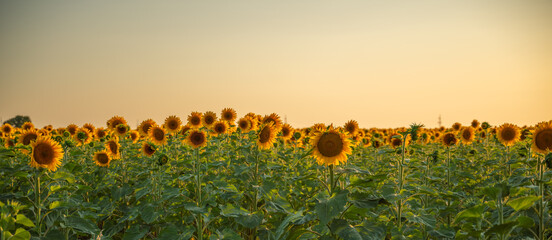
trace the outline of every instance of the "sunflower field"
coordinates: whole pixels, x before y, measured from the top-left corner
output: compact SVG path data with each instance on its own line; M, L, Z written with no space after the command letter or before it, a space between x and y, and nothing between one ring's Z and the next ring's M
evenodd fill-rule
M552 120L531 126L518 126L507 123L495 126L475 120L467 125L456 123L449 128L425 128L421 123L395 129L360 128L354 119L341 126L318 124L300 130L283 123L277 114L262 116L252 113L239 118L233 109L225 108L218 117L214 112L192 112L184 122L177 116L168 116L162 124L148 118L132 130L123 117L115 116L108 120L106 126L72 124L63 128L37 127L28 122L19 127L3 124L1 131L0 162L0 227L2 239L259 239L532 239L545 240L552 239L551 199L552 167Z

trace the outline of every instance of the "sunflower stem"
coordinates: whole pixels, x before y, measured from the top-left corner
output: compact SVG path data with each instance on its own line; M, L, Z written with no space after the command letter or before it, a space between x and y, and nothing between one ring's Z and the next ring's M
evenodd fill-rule
M42 219L41 212L41 207L42 209L41 202L41 190L40 179L41 171L39 170L37 170L35 188L36 186L35 193L35 203L37 211L36 222L37 232L39 237L42 235L41 230L41 217Z
M539 239L544 240L545 238L545 217L544 213L545 205L544 199L545 195L544 176L544 160L543 158L541 163L541 159L537 159L539 168L538 176L539 178L539 193L540 197L539 210Z
M199 151L197 148L193 150L196 158L196 170L197 190L197 206L200 207L202 206L201 179L201 162L199 156ZM197 230L198 238L199 240L203 240L203 234L202 217L201 213L198 213L197 220Z
M329 196L331 197L333 193L334 187L334 178L333 165L329 165L329 175L330 181Z

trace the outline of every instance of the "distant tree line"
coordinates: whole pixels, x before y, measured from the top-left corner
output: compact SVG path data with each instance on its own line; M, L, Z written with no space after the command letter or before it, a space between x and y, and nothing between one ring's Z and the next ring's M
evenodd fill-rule
M14 117L3 122L3 124L7 123L11 125L12 126L16 127L20 127L26 122L31 122L31 120L29 116L26 116L18 115Z

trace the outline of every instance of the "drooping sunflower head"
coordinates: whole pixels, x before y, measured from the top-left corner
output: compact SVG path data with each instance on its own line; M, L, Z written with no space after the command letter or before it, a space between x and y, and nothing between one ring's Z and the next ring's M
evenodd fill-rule
M234 123L234 122L237 117L236 111L234 109L230 108L224 108L221 112L221 118L222 120L227 122L230 124Z
M326 125L323 123L317 123L313 125L310 130L307 134L308 135L313 135L320 132L326 131L327 129Z
M477 129L479 127L480 123L477 119L474 119L471 123L471 127L475 129Z
M33 124L34 123L29 122L25 122L21 127L21 129L26 130L34 129L35 128Z
M313 155L317 160L317 164L326 166L333 165L339 165L347 161L347 155L352 153L349 139L342 133L332 128L331 128L322 132L318 132L311 138L310 143L313 147Z
M138 130L141 136L148 136L150 128L153 126L157 125L155 121L151 119L147 119L147 120L142 121L138 127Z
M229 129L228 123L225 121L217 121L217 122L213 124L213 135L218 136L218 135L227 133Z
M167 141L167 137L164 128L163 128L159 126L152 126L149 132L149 139L158 145L165 145Z
M119 116L114 116L108 120L107 123L107 127L113 130L119 125L121 124L128 125L127 122L123 117Z
M537 125L535 131L534 129L532 144L532 149L533 151L538 153L545 154L550 153L552 150L552 122L542 122Z
M465 127L463 127L460 132L460 134L461 142L467 145L468 144L472 143L475 138L475 132L473 127L469 126Z
M76 124L70 124L66 127L66 131L70 133L71 136L74 136L79 128Z
M131 130L129 136L130 134L130 137L133 142L134 143L135 143L139 140L140 136L139 132L135 130Z
M4 134L4 135L8 136L8 135L12 134L13 130L13 127L8 123L4 123L1 130Z
M265 124L261 126L259 132L258 131L257 145L258 145L260 149L268 149L272 147L276 139L277 133L277 132L272 123L268 123L270 124Z
M46 168L50 171L56 171L61 164L61 160L64 154L61 145L55 141L48 137L43 136L39 136L36 140L31 143L32 149L31 159L30 163L29 163L31 167L40 168Z
M273 113L269 115L265 115L263 119L262 120L261 124L272 124L272 127L277 130L278 130L281 128L282 124L282 122L279 115L275 113Z
M40 135L38 131L35 129L31 129L27 130L23 130L19 137L18 142L24 145L28 145L32 143L31 142L36 140Z
M461 123L457 122L452 125L452 129L455 131L459 131L462 126Z
M496 136L497 138L503 145L508 146L512 146L517 142L519 141L521 133L519 128L515 125L507 123L502 125L497 129Z
M187 137L186 139L189 145L190 144L193 148L197 148L201 147L206 146L207 142L207 136L205 133L205 132L196 129L192 131L191 131Z
M97 165L103 167L109 167L110 161L111 163L111 158L110 153L109 155L107 151L98 151L97 153L96 151L93 158L96 164Z
M94 133L95 131L95 126L89 123L87 123L85 124L81 127L87 129L90 133Z
M202 113L198 112L193 112L188 116L187 121L188 119L188 125L193 128L200 128L201 126Z
M207 128L212 128L212 127L217 120L217 118L216 113L215 113L211 111L208 111L204 113L201 120L204 127L205 126Z
M349 135L350 136L355 136L359 130L358 122L355 120L351 120L347 122L346 122L343 128L344 128Z
M146 141L144 142L143 143L141 149L142 154L149 157L153 156L153 155L156 151L156 146L152 143Z
M458 139L456 138L455 134L451 132L448 132L442 135L442 142L445 146L449 147L455 145L457 143Z
M185 125L182 127L181 128L179 132L180 135L185 136L186 136L186 135L191 128L189 125Z
M286 124L283 125L280 132L281 132L281 137L283 140L287 140L291 138L292 137L293 129L290 125L286 123Z
M107 151L110 155L112 159L119 159L120 157L120 144L119 144L117 139L116 138L112 138L112 139L106 142L105 145Z
M180 118L176 116L173 115L166 118L164 124L165 129L170 133L173 133L178 132L181 126L182 122Z

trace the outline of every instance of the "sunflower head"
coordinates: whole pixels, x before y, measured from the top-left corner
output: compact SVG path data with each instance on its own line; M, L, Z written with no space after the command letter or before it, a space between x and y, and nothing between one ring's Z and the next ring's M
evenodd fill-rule
M111 118L107 121L107 127L113 130L119 125L121 124L128 125L126 120L123 117L119 116L115 116Z
M237 124L239 129L244 133L249 132L252 128L252 120L251 118L246 116L247 117L243 117L238 120L238 124Z
M121 137L126 135L130 129L128 125L124 124L120 124L115 127L115 131L114 131L117 136Z
M167 136L165 131L164 128L163 128L159 126L154 126L150 129L149 134L149 139L158 145L165 145L167 141Z
M28 145L32 143L31 142L36 140L40 135L38 131L35 129L31 129L27 130L23 130L19 137L18 142L24 145Z
M9 135L13 132L13 127L8 123L4 123L1 130L4 134L4 135L8 136Z
M112 139L106 142L105 145L107 151L110 155L112 159L120 159L120 145L118 142L117 138L112 138Z
M450 132L449 132L442 135L442 142L445 146L449 147L455 145L457 142L458 141L454 133Z
M229 129L228 123L225 121L217 121L217 122L213 124L213 135L219 136L217 135L228 133Z
M152 143L146 141L144 142L143 143L141 149L142 154L149 157L153 156L153 155L156 151L156 146Z
M355 120L351 120L347 122L346 122L343 128L344 128L349 135L352 136L356 135L359 130L358 122Z
M79 128L76 124L71 124L66 127L66 131L69 132L70 135L73 136L74 136Z
M290 125L286 123L286 124L283 125L280 132L281 132L281 137L283 140L287 140L291 138L292 137L293 129Z
M173 115L166 118L164 124L165 129L170 133L173 133L178 132L181 126L182 122L180 118L176 116Z
M312 153L317 160L318 165L327 165L325 166L334 165L339 165L347 161L347 155L352 153L349 139L342 133L330 127L330 129L321 132L317 132L311 139L311 144L313 147L313 151Z
M484 122L482 123L481 124L481 128L484 130L488 129L489 127L490 129L490 124L488 122Z
M99 151L94 154L94 158L93 158L96 164L97 165L103 167L109 167L109 165L111 161L111 156L105 151Z
M39 136L35 141L31 143L32 149L31 159L30 163L29 163L31 167L40 168L46 168L50 171L56 171L61 164L61 160L64 154L62 148L60 144L48 137L43 136Z
M21 129L26 130L34 129L35 128L33 124L34 123L29 122L25 122L21 127Z
M74 139L77 141L77 145L83 145L91 142L92 138L91 134L88 129L84 128L79 128L81 129L78 129L76 134L74 135Z
M201 147L206 146L207 142L207 135L202 131L196 129L190 132L186 139L189 145L190 144L193 148L197 148Z
M497 138L503 145L508 146L512 146L517 142L519 141L521 133L519 128L515 125L507 123L502 125L497 129L496 136Z
M211 111L208 111L204 113L201 120L204 127L205 126L207 128L212 128L212 127L215 123L217 120L217 118L216 113L215 113Z
M258 131L257 145L258 145L260 149L268 149L272 147L276 139L277 134L276 129L274 129L273 125L274 124L270 123L269 124L265 124L261 126L259 132Z
M179 133L180 135L185 136L191 128L189 125L185 125L180 129Z
M147 120L142 121L140 125L138 126L138 130L141 136L147 136L149 133L149 129L153 126L157 125L155 121L151 119L147 119Z
M479 127L480 123L477 119L474 119L471 123L471 127L475 129L477 129Z
M473 127L469 126L465 127L463 127L460 132L461 143L468 144L472 143L475 138L475 132Z
M459 131L462 126L461 123L457 122L452 125L452 129L455 131Z
M94 133L95 131L95 126L89 123L87 123L85 124L81 127L87 129L90 133Z
M193 112L188 116L187 121L188 119L188 125L191 127L196 128L200 128L201 126L202 113L198 112Z
M265 115L261 122L261 124L272 124L272 127L278 130L281 128L282 124L282 122L279 115L275 113L273 113L269 115Z
M535 131L534 129L532 144L532 149L533 151L538 153L545 154L550 153L552 150L552 122L542 122L537 125Z
M103 128L96 128L95 130L95 134L94 134L96 138L96 139L100 140L105 138L107 135L107 130L106 130Z
M230 108L224 108L221 112L221 118L222 120L227 122L231 124L234 123L234 122L237 117L236 111L234 109Z
M133 142L134 143L135 143L139 140L140 136L139 132L135 130L131 130L129 136L130 134L130 138Z

